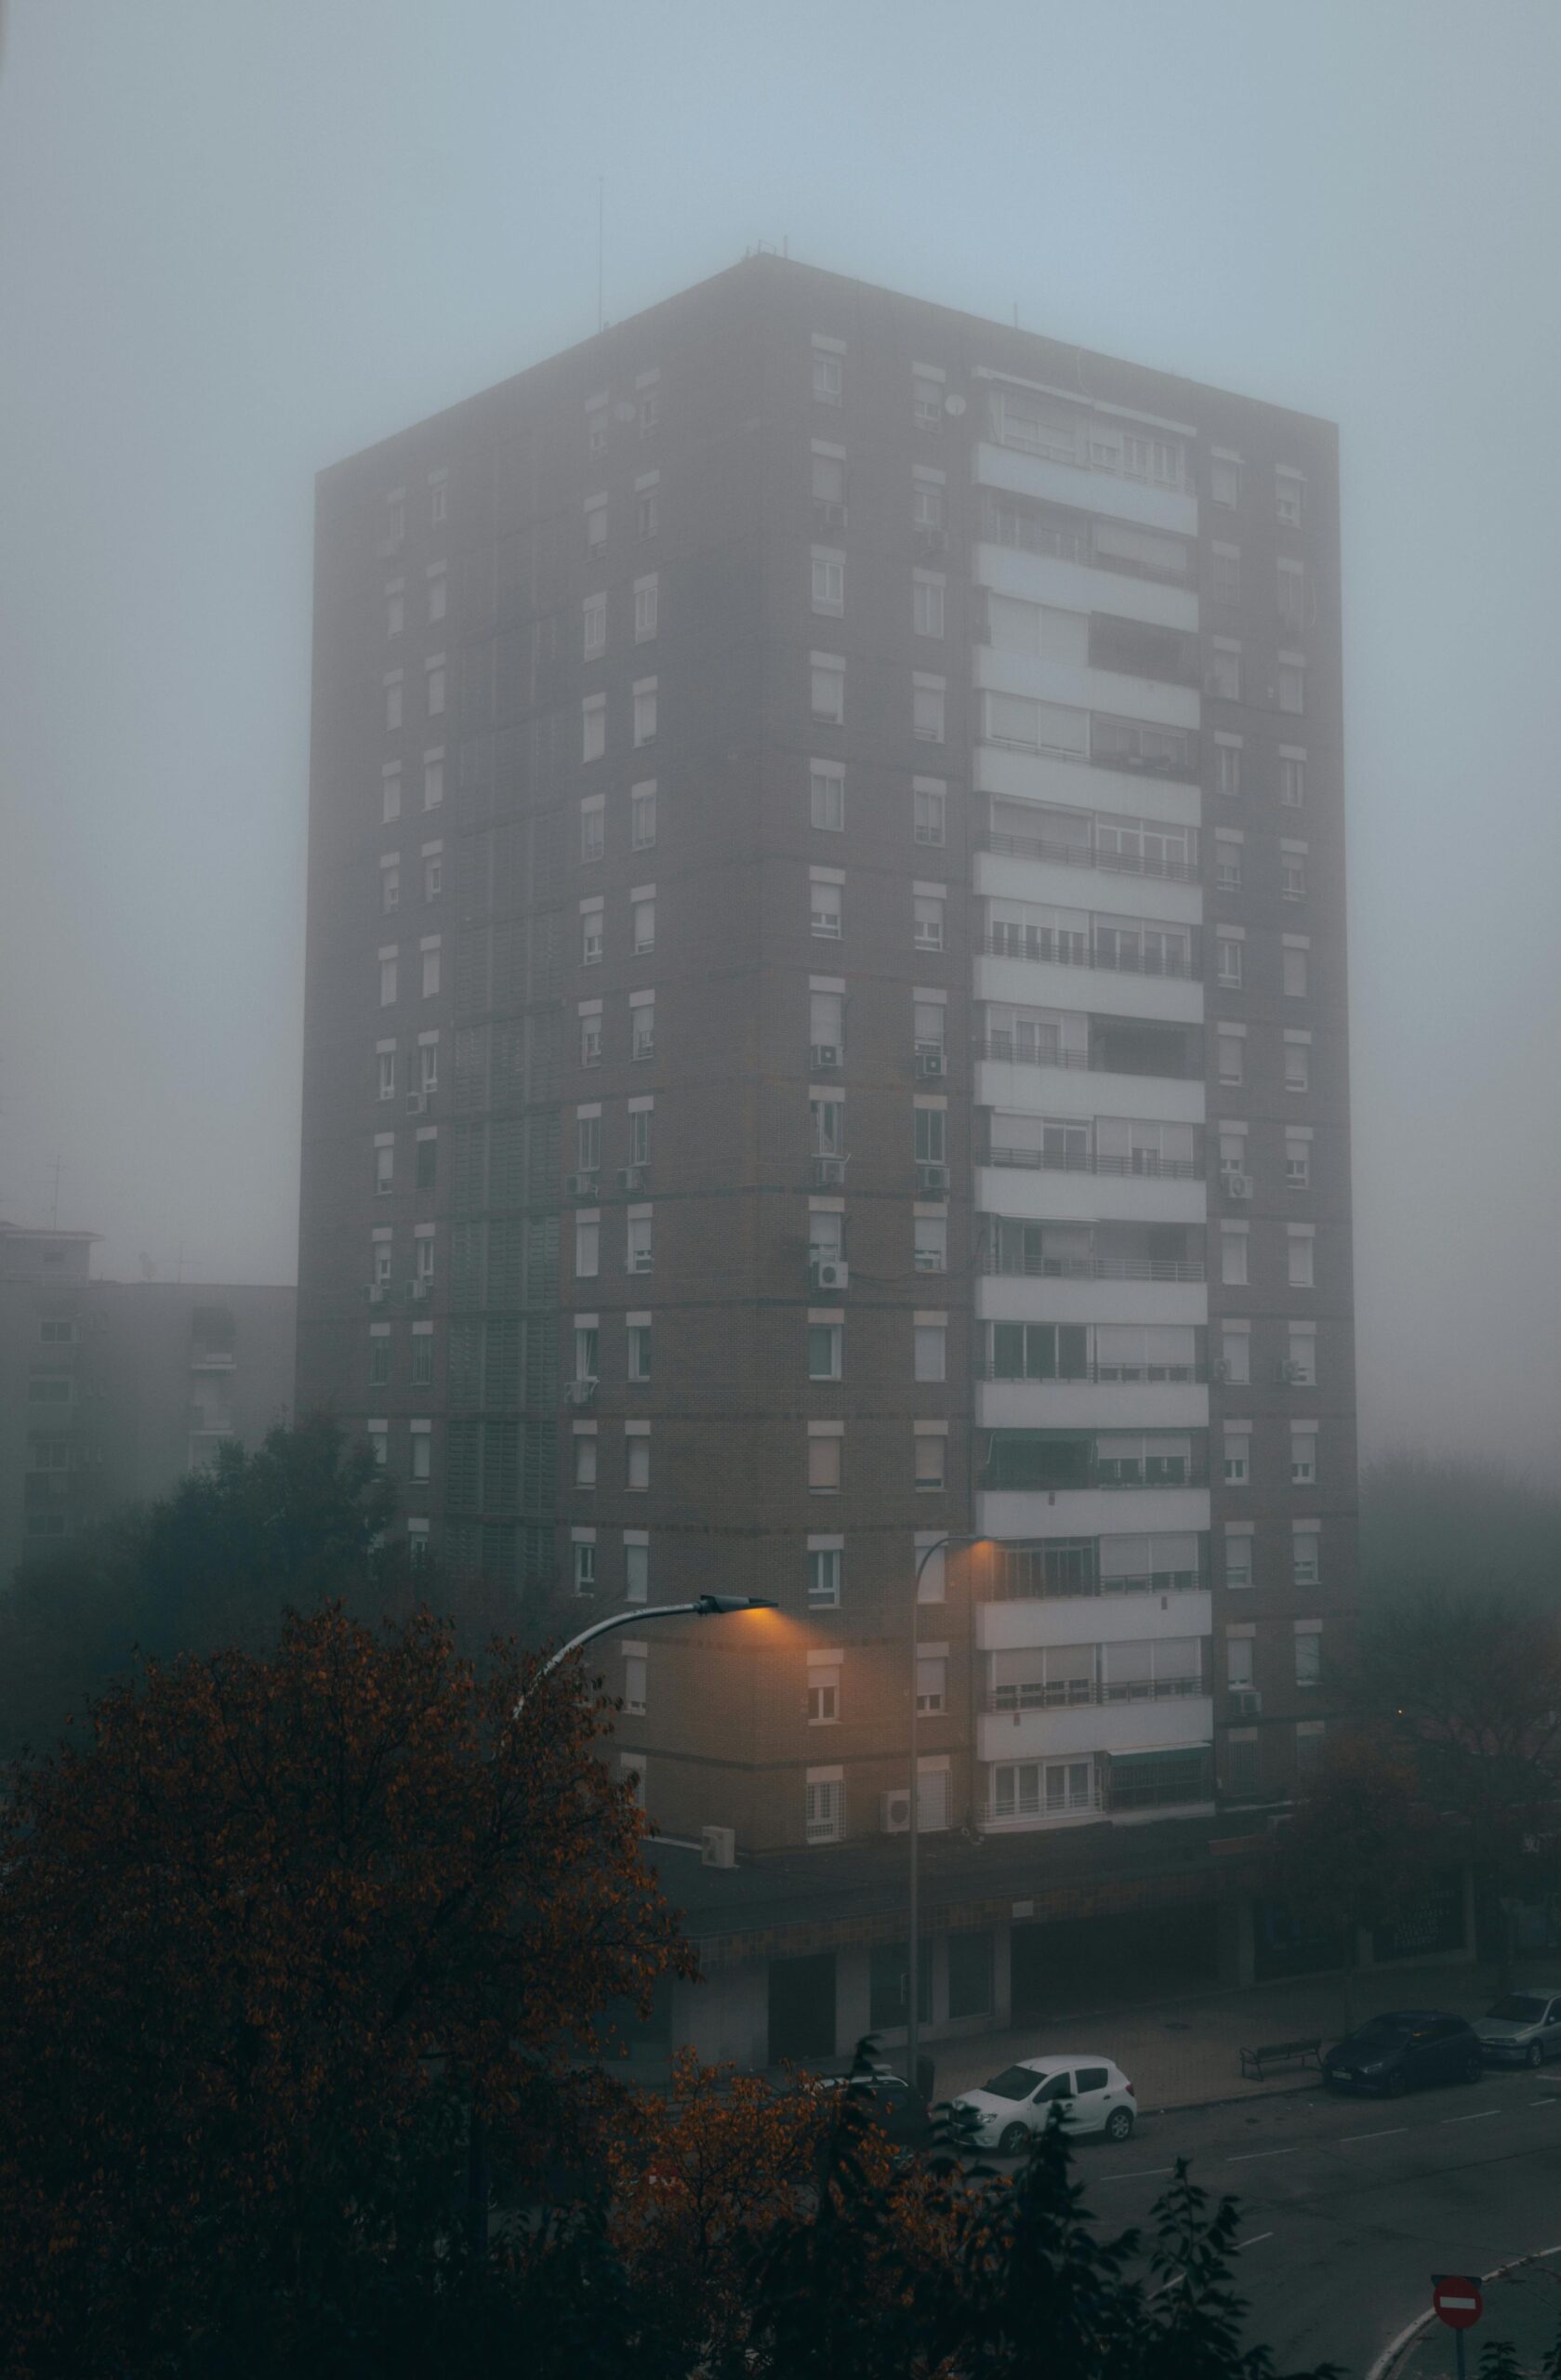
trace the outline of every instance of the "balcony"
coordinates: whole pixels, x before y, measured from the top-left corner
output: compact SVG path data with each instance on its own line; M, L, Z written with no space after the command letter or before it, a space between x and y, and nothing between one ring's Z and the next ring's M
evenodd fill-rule
M1073 1678L989 1688L978 1700L983 1714L1011 1714L1131 1702L1210 1698L1210 1688L1200 1674L1144 1679L1118 1683Z
M993 1594L999 1602L1102 1593L1098 1584L1084 1589L1065 1583L1060 1569L1048 1565L1046 1546L1125 1534L1205 1534L1210 1524L1208 1461L1200 1451L1180 1467L1107 1474L1091 1467L1086 1482L1049 1488L982 1484L977 1492L975 1523L980 1534L1007 1547L992 1565ZM1156 1594L1184 1593L1198 1584L1198 1573L1163 1570L1144 1589L1109 1583L1104 1592L1113 1595L1146 1592Z
M1079 968L1140 976L1183 980L1202 978L1202 936L1199 929L1178 921L1135 936L1126 928L1093 926L1082 931L999 919L975 945L978 954L1041 965Z
M1067 1011L1128 1010L1131 1017L1164 1025L1200 1025L1204 1017L1201 935L1195 924L1179 925L1171 945L1158 951L1124 940L1115 932L1108 936L999 923L977 943L972 977L976 1000L1007 1008L1049 1008ZM1133 981L1132 994L1115 988L1124 978ZM1114 986L1108 993L1101 978L1109 979Z
M1138 1701L1003 1714L984 1713L977 1719L976 1753L981 1762L990 1762L1192 1750L1212 1743L1212 1699L1196 1680L1196 1693L1157 1701Z
M978 1169L973 1184L976 1206L983 1211L1016 1222L1076 1223L1088 1228L1113 1223L1144 1227L1165 1224L1201 1226L1207 1223L1207 1191L1202 1178L1179 1179L1163 1172L1156 1174L1063 1171L1040 1168L1030 1150L1012 1167L990 1161Z
M1206 1367L1199 1367L1197 1375L1154 1381L1110 1376L1108 1369L1094 1377L1053 1380L994 1380L978 1375L974 1394L974 1418L977 1427L994 1429L1133 1429L1177 1431L1206 1428L1210 1418Z
M1205 1283L1208 1275L1203 1252L1176 1259L1163 1259L1144 1255L1092 1255L1076 1258L1025 1254L994 1248L988 1240L984 1249L980 1269L986 1276L997 1277L1182 1283Z
M980 486L1145 526L1179 537L1196 537L1198 532L1198 500L1182 486L1180 476L1169 483L1129 474L1119 462L1105 458L1100 448L1085 441L1073 447L1071 458L1038 443L1021 442L1011 422L999 439L976 447L975 476Z
M1186 1636L1207 1637L1210 1633L1211 1599L1207 1584L1165 1589L1152 1593L1107 1585L1086 1593L996 1596L984 1599L975 1606L975 1643L981 1654L1094 1644L1104 1645ZM1038 1565L1045 1548L1012 1549L1009 1567L1017 1572Z
M1172 536L1132 536L1081 512L1060 518L1056 513L986 492L980 500L975 528L977 543L991 549L991 557L977 555L978 581L1025 597L1030 589L1021 583L1011 587L991 574L993 562L1006 562L1010 556L1027 555L1064 565L1068 571L1102 576L1112 594L1125 581L1124 598L1133 583L1170 589L1192 609L1190 618L1183 608L1171 615L1178 625L1197 625L1193 549ZM1093 602L1065 608L1095 609Z
M1149 839L1139 838L1140 848L1122 847L1119 835L1115 844L1107 833L1097 829L1086 840L1042 832L1017 832L986 829L976 835L976 848L998 855L1042 861L1130 876L1146 877L1193 884L1201 880L1198 862L1161 850Z
M994 1146L978 1162L994 1168L1178 1181L1204 1181L1205 1171L1202 1158L1180 1159L1160 1157L1153 1152L1140 1151L1125 1157L1070 1151Z

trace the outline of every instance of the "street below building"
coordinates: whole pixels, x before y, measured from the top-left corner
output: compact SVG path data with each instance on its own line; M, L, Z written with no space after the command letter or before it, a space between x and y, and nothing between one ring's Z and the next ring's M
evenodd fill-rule
M1333 2096L1318 2089L1253 2104L1145 2115L1122 2149L1081 2144L1075 2168L1103 2233L1145 2224L1178 2156L1190 2158L1193 2178L1214 2194L1234 2193L1241 2203L1237 2282L1251 2305L1248 2336L1270 2346L1281 2372L1332 2358L1359 2380L1406 2324L1428 2307L1433 2271L1478 2273L1561 2241L1561 2070L1487 2072L1476 2086L1435 2089L1396 2100ZM1433 2339L1413 2367L1417 2374L1439 2370ZM1453 2370L1451 2334L1440 2334L1446 2371ZM1546 2320L1561 2320L1561 2290L1543 2291L1556 2310ZM1501 2333L1488 2318L1473 2344Z

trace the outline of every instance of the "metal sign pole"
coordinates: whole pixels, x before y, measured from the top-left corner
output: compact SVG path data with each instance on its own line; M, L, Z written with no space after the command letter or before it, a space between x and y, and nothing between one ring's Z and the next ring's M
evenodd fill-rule
M1456 2380L1466 2380L1466 2371L1463 2332L1460 2329L1454 2332L1456 2349Z

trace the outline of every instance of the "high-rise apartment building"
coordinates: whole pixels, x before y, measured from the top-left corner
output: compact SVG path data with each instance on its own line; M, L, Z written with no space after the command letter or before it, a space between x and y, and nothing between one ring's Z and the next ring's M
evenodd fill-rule
M1022 2007L1091 1955L1270 1973L1310 1954L1233 1860L1316 1757L1328 1723L1329 1656L1353 1604L1355 1476L1336 434L1329 424L762 255L325 473L320 481L299 1347L299 1409L324 1403L361 1425L402 1486L409 1529L456 1569L485 1569L549 1624L713 1589L774 1596L781 1616L611 1638L602 1662L623 1704L616 1752L668 1837L730 1830L672 1882L728 1988L705 1997L701 2040L759 2056L893 2024L906 1987L901 1884L915 1690L933 2030Z

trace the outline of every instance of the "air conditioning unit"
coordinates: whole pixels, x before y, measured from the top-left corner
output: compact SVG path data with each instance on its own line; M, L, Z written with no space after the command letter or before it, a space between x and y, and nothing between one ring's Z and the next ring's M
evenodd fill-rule
M569 1174L566 1178L566 1192L570 1197L582 1198L596 1197L598 1188L598 1174L594 1171L581 1171Z
M1261 1692L1254 1689L1239 1689L1232 1692L1229 1698L1231 1717L1236 1718L1251 1718L1260 1715L1262 1705Z
M619 1170L617 1177L618 1186L626 1192L642 1191L648 1187L648 1166L644 1164L631 1164Z
M701 1862L704 1867L730 1869L735 1866L734 1830L726 1827L708 1825L701 1828Z
M943 1194L947 1192L949 1185L949 1170L946 1164L932 1162L918 1162L917 1170L919 1190L928 1194Z
M942 1078L946 1072L946 1057L943 1048L928 1048L918 1049L916 1055L916 1069L919 1076L924 1078Z
M1308 1368L1302 1363L1293 1359L1288 1359L1280 1363L1277 1375L1283 1383L1290 1385L1310 1385Z
M1223 1177L1227 1197L1238 1200L1250 1200L1252 1196L1253 1186L1251 1178L1244 1173L1231 1172Z
M919 1273L938 1273L945 1270L934 1251L917 1250L914 1256L914 1269Z
M654 1270L654 1260L653 1251L646 1250L635 1250L628 1268L634 1275L648 1275Z
M837 1070L840 1066L842 1052L838 1045L822 1044L811 1046L811 1065L814 1071Z
M366 1296L369 1303L379 1303L384 1302L386 1294L385 1285L381 1283L372 1283L367 1286Z
M574 1407L586 1407L594 1403L598 1383L594 1377L582 1377L566 1382L564 1388L564 1402Z
M849 1265L844 1260L834 1258L821 1258L814 1261L812 1267L812 1278L814 1289L821 1290L829 1289L843 1290L849 1287Z
M427 1102L425 1094L418 1092L412 1092L407 1095L405 1104L407 1115L419 1116L425 1112Z
M428 1279L414 1279L409 1286L411 1298L415 1301L426 1300L430 1296L431 1285Z
M880 1831L886 1834L897 1834L908 1831L911 1815L911 1797L908 1788L886 1791L880 1796Z
M844 1188L848 1157L841 1156L814 1155L813 1161L813 1173L815 1186Z

